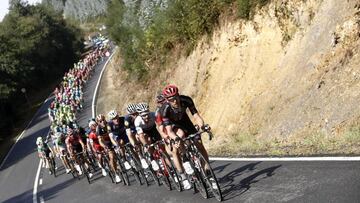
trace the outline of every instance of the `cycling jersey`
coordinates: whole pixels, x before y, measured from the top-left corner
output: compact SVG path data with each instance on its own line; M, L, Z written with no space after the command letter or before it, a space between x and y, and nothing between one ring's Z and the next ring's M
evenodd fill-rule
M115 124L112 120L108 122L108 128L109 134L111 134L113 139L117 141L119 141L121 139L126 143L128 143L128 138L126 134L125 119L124 117L119 117L118 120L118 124Z
M44 153L46 157L49 157L50 152L51 152L49 147L47 143L43 143L42 145L38 145L37 147L37 151L40 153Z
M161 109L161 113L163 125L167 126L168 125L175 125L175 126L180 128L186 132L188 134L192 134L197 132L197 131L186 112L186 109L189 109L192 115L196 114L198 112L195 106L193 101L190 97L182 95L180 95L179 98L179 108L173 108L169 103L165 103L162 107Z
M134 122L136 129L137 133L139 134L143 133L146 134L151 137L153 141L156 141L161 140L161 137L158 131L157 130L155 122L155 113L153 112L149 112L148 117L148 122L144 122L146 121L140 116L137 116Z
M104 126L98 125L96 129L96 134L97 136L102 138L103 143L109 148L113 147L112 146L110 138L108 133L107 126L107 125Z
M162 116L161 112L163 111L161 111L162 107L161 109L162 105L161 107L157 107L155 111L155 121L157 125L162 125Z
M103 150L102 146L101 146L97 135L96 132L92 131L89 134L89 139L91 140L94 147L97 152L98 150L98 152Z
M79 153L83 151L80 141L81 139L79 135L75 134L71 137L72 136L68 136L66 139L66 144L71 146L74 151L74 153Z
M129 134L130 131L131 134L136 133L135 125L134 124L134 120L135 120L132 116L128 115L127 114L124 118L124 123L126 130Z

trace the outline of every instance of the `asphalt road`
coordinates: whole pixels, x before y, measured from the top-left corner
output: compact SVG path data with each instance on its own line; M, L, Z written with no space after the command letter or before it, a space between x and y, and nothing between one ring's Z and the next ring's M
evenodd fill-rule
M219 179L223 193L225 202L351 202L360 202L360 161L318 161L314 162L304 161L268 161L264 162L256 161L237 162L233 161L212 161L212 165ZM71 175L66 175L63 167L59 166L57 178L50 176L44 168L41 169L36 202L85 202L89 203L96 202L217 202L214 198L204 199L199 194L195 194L191 191L178 192L174 191L168 191L163 187L158 187L153 183L149 186L139 186L132 179L132 186L115 185L111 183L109 177L101 177L100 171L96 173L90 186L85 179L79 180L73 179ZM39 162L35 149L35 141L37 136L47 134L49 123L46 110L51 100L47 100L40 108L21 139L16 144L0 170L0 202L32 202L34 182ZM96 69L94 76L87 83L85 89L85 110L78 115L80 124L84 125L91 116L91 101L97 80L104 62L102 62Z

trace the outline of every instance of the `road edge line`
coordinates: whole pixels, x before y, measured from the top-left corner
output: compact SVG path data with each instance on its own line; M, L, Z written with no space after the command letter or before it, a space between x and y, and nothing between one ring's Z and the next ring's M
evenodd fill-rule
M37 203L37 197L38 181L41 169L42 161L42 159L40 159L37 172L35 178L33 190L33 203Z
M360 157L264 157L244 158L235 158L217 157L210 157L209 159L213 161L360 161Z
M48 101L49 97L42 103L42 104L35 114L34 115L30 121L22 132L16 139L14 143L10 149L7 153L0 166L0 170L1 170L7 159L13 150L13 149L20 139L22 139L23 136L30 125L38 114L40 110L42 105L43 105Z
M102 77L103 74L106 68L108 63L113 56L117 50L117 47L115 47L114 51L110 56L104 65L102 71L101 69L100 75L95 88L92 102L92 117L95 118L95 105L96 107L95 103L98 91L98 88L100 84Z

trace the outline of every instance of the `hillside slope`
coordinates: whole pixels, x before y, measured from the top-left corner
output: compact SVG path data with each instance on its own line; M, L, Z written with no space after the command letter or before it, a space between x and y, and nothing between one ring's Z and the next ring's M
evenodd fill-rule
M282 155L360 153L360 128L357 127L360 120L360 109L357 104L360 99L359 89L360 85L360 5L357 0L342 1L332 0L324 1L308 0L304 1L296 0L270 3L257 12L252 21L233 20L223 17L219 27L209 39L204 38L189 56L181 58L172 64L164 71L156 71L147 84L137 84L128 79L128 75L121 70L121 59L118 55L105 73L101 86L98 103L98 112L106 112L113 108L123 110L126 103L146 100L151 102L155 93L167 83L173 83L179 86L182 94L193 96L194 100L207 123L211 124L216 134L215 140L206 144L212 154L229 155Z

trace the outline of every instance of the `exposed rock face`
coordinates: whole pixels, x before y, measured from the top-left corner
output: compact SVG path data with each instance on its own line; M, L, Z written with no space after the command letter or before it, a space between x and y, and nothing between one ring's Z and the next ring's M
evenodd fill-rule
M83 21L89 18L95 17L106 13L107 6L110 0L43 0L43 2L49 4L53 6L55 10L63 12L65 17L72 17L78 20ZM135 19L138 19L137 23L139 23L142 28L145 28L149 23L154 13L157 8L165 7L167 0L123 0L124 4L128 9L125 15L129 21L128 23ZM134 15L136 16L134 19Z
M78 20L83 21L84 21L89 18L95 17L106 13L107 5L108 4L110 0L43 0L43 3L46 3L51 5L54 9L58 11L62 11L65 17L71 17Z
M360 139L360 128L353 130L360 122L360 109L358 104L360 100L360 5L358 0L339 1L335 0L320 1L316 0L299 0L287 1L274 1L257 12L252 21L232 20L223 19L219 28L213 32L213 36L200 42L193 52L171 63L165 71L155 74L148 84L144 86L126 81L126 73L120 70L118 63L112 73L110 68L103 86L109 90L102 90L98 101L99 109L102 113L114 108L122 110L127 102L139 102L147 99L151 104L154 94L168 82L179 86L181 93L192 96L205 121L211 125L216 135L212 144L208 146L213 153L235 153L249 149L250 154L262 153L277 146L280 152L284 153L288 148L293 150L289 154L301 154L304 147L309 149L308 153L360 153L358 146ZM247 146L242 145L247 139L254 140ZM266 140L272 140L268 144ZM118 98L123 98L120 102Z

